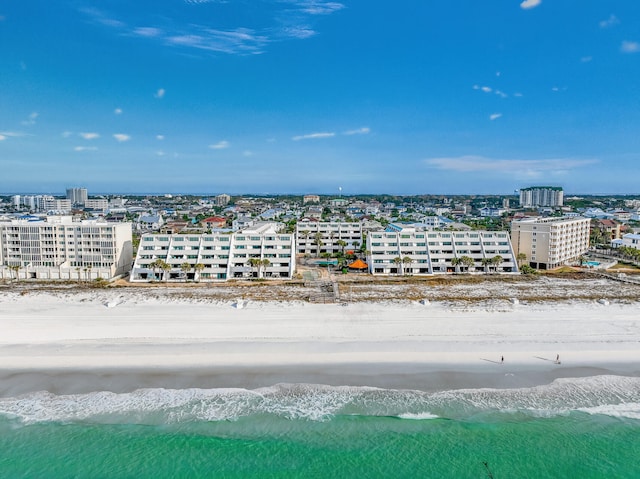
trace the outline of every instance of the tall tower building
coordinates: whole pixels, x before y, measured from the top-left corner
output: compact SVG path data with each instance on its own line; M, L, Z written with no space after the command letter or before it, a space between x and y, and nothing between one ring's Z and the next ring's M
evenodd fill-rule
M520 207L550 207L563 206L563 191L561 187L541 186L525 188L520 190Z
M86 188L74 187L76 188L66 188L66 198L71 201L72 205L84 205L88 198L88 193Z

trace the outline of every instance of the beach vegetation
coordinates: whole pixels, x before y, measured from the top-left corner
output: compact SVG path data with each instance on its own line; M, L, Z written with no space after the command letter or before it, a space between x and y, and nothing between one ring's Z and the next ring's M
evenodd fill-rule
M460 257L461 263L461 264L466 270L468 272L475 266L475 262L473 258L472 258L468 256L464 255Z
M534 268L529 265L525 265L527 264L520 266L520 272L523 274L527 275L538 274L538 271Z
M451 259L451 265L455 267L455 271L456 273L460 273L461 268L460 267L462 263L462 259L459 257L455 257Z
M201 263L197 263L194 267L195 273L194 279L196 279L196 281L199 281L203 270L205 269L205 265Z
M191 263L185 262L180 265L180 268L184 275L184 278L185 282L186 282L188 278L188 274L192 269Z
M410 256L405 256L402 260L403 270L406 271L408 270L405 268L412 268L412 265L414 261Z

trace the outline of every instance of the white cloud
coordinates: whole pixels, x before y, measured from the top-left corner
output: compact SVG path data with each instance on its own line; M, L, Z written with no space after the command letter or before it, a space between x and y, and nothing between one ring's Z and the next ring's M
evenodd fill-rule
M242 151L244 152L242 153L244 157L249 157L253 156L253 152L249 150L244 150L246 151Z
M507 98L508 96L508 95L500 90L495 90L495 92L494 93L502 98Z
M308 134L302 135L300 135L292 137L292 141L297 141L309 139L318 139L334 137L336 133L330 132L319 132L315 133Z
M345 135L353 135L366 134L370 133L370 128L368 127L364 127L357 129L353 130L349 130L344 132Z
M123 112L124 111L120 108L116 108L114 111L114 114L117 115L121 115Z
M506 174L518 174L526 176L536 176L545 172L563 172L593 164L598 162L598 160L592 159L554 159L532 160L514 160L494 159L478 156L469 155L468 156L441 158L433 158L425 160L426 164L440 170L454 171L463 173L482 172L490 172Z
M592 61L592 56L585 56L580 59L580 61L583 63L587 63Z
M209 148L212 149L216 150L225 149L229 148L231 146L229 142L225 140L221 140L223 141L219 141L218 143L209 145Z
M525 0L519 4L522 9L530 9L536 7L540 5L542 0Z
M36 121L40 113L34 112L29 115L27 120L22 121L21 123L26 126L31 126L36 124Z
M300 25L298 26L293 26L282 29L281 34L285 37L300 39L304 39L309 38L317 34L317 32L312 29L308 26L304 25Z
M164 88L159 88L154 95L154 97L160 99L164 97L166 92Z
M0 131L0 136L2 136L2 141L3 141L9 138L14 138L18 137L29 136L26 134L21 132L9 131Z
M488 93L489 93L493 90L490 87L484 86L480 88L483 92Z
M492 121L497 119L501 117L502 117L502 113L494 113L489 116L489 119Z
M272 0L276 10L272 16L272 24L264 24L255 29L243 25L231 26L225 30L220 30L207 25L185 20L181 21L174 19L171 23L135 25L128 24L97 8L84 8L80 10L95 23L103 25L116 31L120 34L154 41L167 46L179 48L187 48L232 54L250 55L263 53L267 45L277 41L306 39L317 34L310 25L309 17L331 14L345 8L342 3L318 0ZM196 5L211 3L222 4L231 3L227 0L184 0L186 4Z
M611 27L620 23L619 19L613 14L611 14L607 19L599 22L600 29L601 28L607 28Z
M144 37L157 37L163 34L163 31L158 28L152 27L138 27L133 30L133 34Z
M640 43L632 41L623 41L621 47L621 51L625 53L635 53L640 52Z
M99 148L95 147L77 146L75 148L74 146L74 151L79 152L91 151L95 151Z
M68 138L72 136L73 134L73 132L69 131L65 131L61 134L63 138Z
M165 152L161 150L157 150L159 151L156 151L156 155L161 157L164 156L165 156Z
M131 136L126 134L114 134L113 137L116 141L121 142L125 142L130 140L131 138Z
M86 133L79 133L79 136L86 140L91 140L99 138L100 136L98 133L90 132Z
M518 92L517 92L512 95L515 97L522 97L523 95L522 93Z
M318 0L289 0L288 3L293 4L301 10L302 12L313 15L327 15L345 8L343 4L336 2L329 2Z
M156 139L161 141L165 139L165 136L163 135L156 135Z
M2 134L0 134L0 141L5 141L8 137Z

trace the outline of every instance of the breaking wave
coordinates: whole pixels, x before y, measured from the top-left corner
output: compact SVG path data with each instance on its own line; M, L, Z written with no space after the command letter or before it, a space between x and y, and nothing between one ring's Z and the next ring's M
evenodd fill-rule
M141 389L128 393L96 392L85 394L57 395L44 391L12 398L0 398L0 415L28 424L43 422L76 422L158 424L176 424L197 422L234 421L247 417L268 415L287 420L328 421L337 416L371 416L418 420L443 418L462 419L480 415L523 413L535 417L550 417L578 412L623 418L640 419L640 378L616 376L593 376L595 377L558 379L548 385L515 389L472 389L428 392L357 387L337 387L307 384L279 384L271 387L252 390L237 389Z

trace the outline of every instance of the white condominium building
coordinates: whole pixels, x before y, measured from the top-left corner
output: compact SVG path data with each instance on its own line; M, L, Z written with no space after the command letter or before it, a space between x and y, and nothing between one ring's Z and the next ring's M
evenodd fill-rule
M525 188L520 190L520 207L550 207L563 206L563 191L561 187L540 186L542 187L535 187Z
M296 234L297 252L301 254L308 254L318 256L323 253L333 254L339 251L357 249L361 246L363 241L362 234L362 225L358 222L329 222L307 221L296 224ZM338 243L338 241L346 243L344 244Z
M515 254L524 254L530 266L539 269L552 269L577 260L582 255L588 251L589 247L590 219L579 217L552 217L548 218L529 218L513 221L511 225L511 239Z
M133 260L131 223L109 223L94 220L88 221L74 222L70 216L51 216L39 221L15 220L0 223L0 278L10 278L54 280L87 280L99 278L108 279L127 273L130 269Z
M276 232L276 225L270 223L259 225L234 233L176 234L146 234L142 236L130 280L139 282L159 280L166 281L222 281L235 278L291 278L295 271L295 239L293 234L281 234Z
M85 188L76 187L72 188L66 188L66 198L74 205L84 205L88 198L88 190Z
M371 274L426 274L460 272L481 272L494 271L504 273L514 273L518 270L508 233L501 231L433 231L426 228L407 227L397 231L373 231L367 237L368 262ZM491 258L498 258L491 263Z

